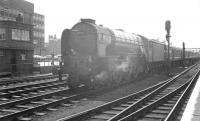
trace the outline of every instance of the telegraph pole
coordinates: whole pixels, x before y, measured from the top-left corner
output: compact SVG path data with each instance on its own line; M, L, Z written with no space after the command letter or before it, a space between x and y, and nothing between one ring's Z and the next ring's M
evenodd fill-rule
M167 33L166 35L166 39L168 43L168 46L167 51L168 49L167 56L168 54L167 59L167 72L169 76L170 66L171 68L170 64L171 66L170 61L170 38L171 36L170 35L171 23L168 19L165 23L165 29Z

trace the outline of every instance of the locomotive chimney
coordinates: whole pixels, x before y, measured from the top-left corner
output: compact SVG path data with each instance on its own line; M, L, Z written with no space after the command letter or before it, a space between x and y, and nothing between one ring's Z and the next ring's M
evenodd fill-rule
M81 19L81 23L82 22L92 23L95 24L95 20L93 19Z

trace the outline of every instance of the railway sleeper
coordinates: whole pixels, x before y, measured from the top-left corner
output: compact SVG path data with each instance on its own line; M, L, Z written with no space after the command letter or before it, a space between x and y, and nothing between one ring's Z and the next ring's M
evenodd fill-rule
M39 93L45 93L47 91L42 90L38 90Z
M91 119L95 119L99 121L102 120L107 120L111 118L112 116L113 118L113 115L101 114L91 117Z
M154 113L158 113L167 114L171 111L169 110L164 110L156 109L151 111Z
M40 93L35 92L31 92L28 94L34 95L38 95Z
M171 103L166 103L161 105L164 105L162 106L172 107L175 105Z
M37 104L42 105L48 103L45 101L33 101L30 103L34 104Z
M155 109L164 110L171 110L171 108L169 107L164 106L160 106Z
M18 92L18 90L9 90L8 93L13 93Z
M27 91L25 89L18 89L17 92Z
M47 113L43 112L33 112L34 115L39 116L43 116Z
M68 107L74 105L70 103L63 103L60 105Z
M14 109L1 109L2 112L6 112L15 113L19 111L20 110Z
M154 113L150 112L152 113L146 113L148 114L144 116L147 118L158 119L162 119L166 117L166 115L164 114L158 113Z
M22 93L21 95L27 97L25 96L29 96L30 95L26 93Z
M156 96L151 99L153 100L157 100L163 97L165 95L156 95Z
M111 109L121 111L125 109L125 107L124 107L118 106L120 107L115 107Z
M111 114L115 115L121 112L122 111L114 110L108 110L110 111L105 111L101 113L107 114Z
M8 94L8 92L0 92L0 95Z
M122 104L119 106L123 107L127 107L131 105L129 104L125 103L127 104Z
M21 117L17 118L18 120L19 121L31 121L32 119L33 118L25 117Z
M180 98L178 97L174 97L170 100L175 101L176 101Z
M112 117L116 115L115 113L109 113L111 112L107 113L103 112L98 115L104 114L102 115L109 115L107 116Z
M155 96L163 96L167 94L166 92L162 92L160 93L159 93Z
M162 97L158 98L153 98L146 103L151 103L156 101Z
M78 100L71 100L70 102L74 104L77 103L81 102Z
M49 101L52 102L57 100L55 99L49 98L45 98L41 100L45 101Z
M148 118L144 118L142 119L137 120L140 121L160 121L160 119L156 119Z
M135 101L135 102L141 99L143 97L136 97L138 98L134 98L133 101Z
M137 101L129 101L126 103L131 104L132 104L136 102Z
M175 105L176 101L172 100L168 100L167 103L174 103Z
M1 99L0 97L0 101L5 102L5 101L9 101L11 100L7 97L8 98L3 97Z
M28 108L26 109L35 108L33 106L23 105L15 105L15 107L20 108Z
M13 95L12 98L22 98L22 96L18 95Z

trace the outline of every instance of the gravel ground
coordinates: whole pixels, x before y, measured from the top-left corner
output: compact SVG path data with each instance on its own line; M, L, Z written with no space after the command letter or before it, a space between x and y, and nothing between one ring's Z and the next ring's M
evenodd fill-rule
M139 91L148 87L156 84L169 78L169 77L163 74L155 74L151 76L133 83L126 85L116 89L109 92L103 93L101 95L101 93L95 96L94 95L82 100L79 102L77 102L71 106L68 107L62 106L57 107L56 109L59 109L56 111L49 111L43 116L32 116L33 120L34 121L55 121L58 119L75 114L79 112L84 111L89 109L103 104L128 95ZM176 74L184 70L184 68L177 68L172 70L173 73Z

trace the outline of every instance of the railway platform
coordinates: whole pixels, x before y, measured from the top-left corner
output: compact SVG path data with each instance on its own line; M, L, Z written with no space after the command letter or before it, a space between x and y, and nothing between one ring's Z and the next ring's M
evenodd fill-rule
M184 112L182 117L181 120L182 121L200 121L200 77L199 77L194 89L189 100Z

